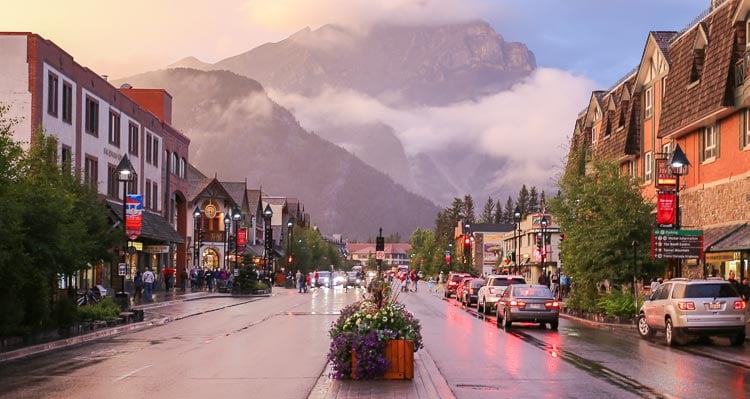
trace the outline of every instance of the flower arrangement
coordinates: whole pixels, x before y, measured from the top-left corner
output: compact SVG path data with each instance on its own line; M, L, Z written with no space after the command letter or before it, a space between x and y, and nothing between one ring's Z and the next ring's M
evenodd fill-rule
M343 309L329 331L331 342L328 358L332 365L332 377L338 379L380 379L390 367L384 353L387 340L406 339L414 342L414 352L423 347L420 322L394 297L387 296L388 287L384 282L371 286L371 296L348 306ZM352 362L353 355L357 358L356 365Z

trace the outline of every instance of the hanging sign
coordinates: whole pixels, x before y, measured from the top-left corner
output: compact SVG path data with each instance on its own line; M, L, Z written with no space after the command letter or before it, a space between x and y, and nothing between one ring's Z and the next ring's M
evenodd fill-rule
M676 222L676 194L668 192L659 192L657 199L657 224L661 227L672 227Z
M126 234L131 240L135 240L141 235L142 223L142 194L128 194L126 199L125 212L125 222Z
M247 229L245 228L240 228L237 233L237 245L240 246L245 246L247 243Z

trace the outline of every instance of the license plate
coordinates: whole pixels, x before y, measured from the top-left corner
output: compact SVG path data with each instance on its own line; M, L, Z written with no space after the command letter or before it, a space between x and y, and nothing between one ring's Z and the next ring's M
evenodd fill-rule
M531 309L544 309L544 305L542 304L529 304L528 308L529 307Z
M717 302L713 302L715 303L709 303L709 309L712 310L717 310L721 309L721 303Z

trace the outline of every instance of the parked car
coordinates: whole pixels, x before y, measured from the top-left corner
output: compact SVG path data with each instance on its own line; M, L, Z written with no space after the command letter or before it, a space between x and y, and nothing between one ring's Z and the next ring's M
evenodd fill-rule
M470 277L472 276L468 273L454 272L450 272L446 281L444 292L444 297L449 299L451 295L455 296L458 285L461 280L466 277Z
M349 287L360 287L365 283L360 279L359 274L357 271L356 271L350 271L346 273L347 279L345 284Z
M464 279L466 282L466 286L462 291L460 296L458 297L460 302L466 306L469 307L477 303L478 296L478 292L481 287L485 285L486 281L482 278L470 278L468 279Z
M457 301L463 304L463 299L464 291L467 289L468 283L474 278L470 276L469 277L465 277L461 278L461 279L456 287L456 291L455 295Z
M746 310L747 305L730 282L720 279L693 279L675 278L661 284L644 302L640 309L637 325L639 335L643 338L652 338L658 330L664 332L667 345L683 344L688 336L728 336L732 345L737 346L743 345L745 340Z
M543 324L548 324L552 330L557 330L559 323L559 317L560 305L550 290L546 285L512 284L505 289L496 305L497 325L503 325L506 329L511 327L513 322L530 322Z
M498 300L506 287L512 284L526 284L525 280L522 276L508 275L492 275L488 277L485 285L479 289L477 296L477 310L482 313L486 314L493 311Z

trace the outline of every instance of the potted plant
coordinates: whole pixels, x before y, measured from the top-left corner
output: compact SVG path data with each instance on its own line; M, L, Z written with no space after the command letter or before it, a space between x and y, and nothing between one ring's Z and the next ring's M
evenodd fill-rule
M370 293L367 297L344 308L330 330L331 343L328 358L331 363L333 371L332 376L337 379L409 379L413 378L413 353L423 347L420 322L397 300L397 293L393 297L389 295L390 287L383 281L379 281L371 286Z

